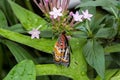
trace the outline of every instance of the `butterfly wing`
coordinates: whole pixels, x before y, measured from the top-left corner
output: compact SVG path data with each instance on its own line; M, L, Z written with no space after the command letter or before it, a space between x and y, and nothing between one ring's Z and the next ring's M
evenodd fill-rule
M60 35L56 43L55 42L54 50L54 54L53 52L54 58L55 63L64 65L65 66L69 66L70 62L70 50L67 37L66 38L65 33L64 33L60 34Z

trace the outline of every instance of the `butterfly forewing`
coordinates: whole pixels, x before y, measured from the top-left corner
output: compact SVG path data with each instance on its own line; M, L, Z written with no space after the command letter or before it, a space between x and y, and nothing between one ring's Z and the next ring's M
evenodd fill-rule
M55 63L64 65L65 66L69 66L70 60L70 50L67 37L66 37L65 33L64 33L60 34L60 35L56 43L55 42L54 50L54 54L53 52L54 58Z

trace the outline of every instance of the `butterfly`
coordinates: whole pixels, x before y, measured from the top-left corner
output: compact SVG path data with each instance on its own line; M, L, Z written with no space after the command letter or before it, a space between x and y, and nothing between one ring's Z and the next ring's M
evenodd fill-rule
M70 48L67 37L66 38L65 32L62 32L59 36L57 41L56 42L54 46L54 50L53 55L54 61L56 64L60 64L68 67L70 64Z

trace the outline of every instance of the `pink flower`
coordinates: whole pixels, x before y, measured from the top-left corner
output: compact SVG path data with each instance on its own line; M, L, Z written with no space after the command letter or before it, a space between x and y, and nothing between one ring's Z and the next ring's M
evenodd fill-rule
M84 10L86 11L82 11L83 15L84 20L85 19L88 19L90 21L92 16L94 15L88 13L88 10Z
M49 12L50 16L54 16L53 17L55 20L58 16L62 16L62 8L61 7L58 9L54 7L53 6L53 11Z
M83 15L80 15L78 11L74 14L73 13L73 17L75 21L83 22L82 21L82 19Z
M73 12L72 11L68 14L71 16L73 16Z
M40 31L38 29L42 26L40 25L39 27L35 29L34 27L31 31L27 32L30 34L31 34L31 39L35 38L39 39L39 37Z

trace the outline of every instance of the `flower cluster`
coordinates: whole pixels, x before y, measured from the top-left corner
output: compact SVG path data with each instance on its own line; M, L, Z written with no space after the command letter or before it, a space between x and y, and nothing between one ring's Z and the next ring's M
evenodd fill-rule
M85 21L83 20L88 20L90 21L92 16L94 15L90 14L89 14L88 10L82 11L82 14L80 14L77 10L76 13L70 12L69 14L68 8L67 10L70 0L34 0L35 3L45 15L47 17L50 19L51 19L52 26L53 32L57 33L61 33L62 31L66 31L66 30L68 31L73 30L74 27L72 27L78 23ZM31 39L32 37L32 39L34 38L38 38L40 33L38 30L39 29L34 29L28 33L32 35Z
M84 18L85 19L86 19L90 21L92 16L94 15L88 13L88 10L84 10L86 11L82 11L82 14L79 14L78 10L75 14L73 13L72 15L75 21L77 21L82 22Z
M88 10L82 11L82 15L81 13L80 15L78 11L77 10L75 14L72 12L70 12L70 16L73 16L73 19L71 23L70 22L71 26L74 26L74 23L77 22L77 23L80 22L84 22L82 21L86 19L90 21L92 16L94 15L90 14L89 14Z
M62 12L62 14L65 10L66 12L70 1L71 0L39 0L39 3L37 0L33 0L35 3L46 16L49 15L49 12L51 15L50 11L57 12L55 11L59 12ZM56 18L56 17L55 16L55 18Z
M69 29L70 31L70 27L67 27L69 23L68 24L69 20L67 20L68 15L67 17L68 13L69 15L68 11L68 8L70 0L34 0L35 3L45 15L47 18L51 19L52 27L54 34L56 32L60 33L64 30L68 30Z

